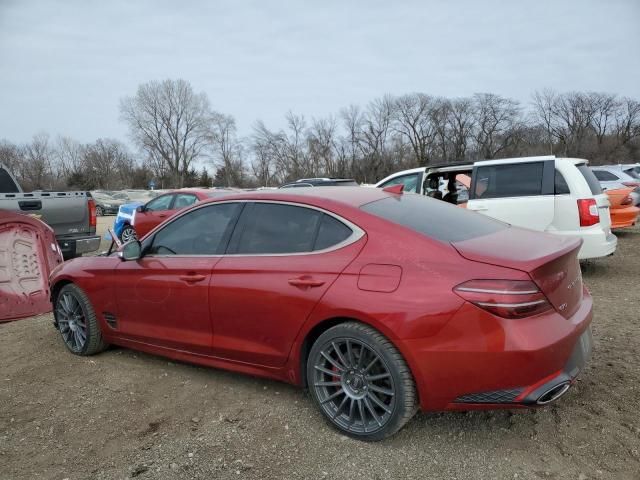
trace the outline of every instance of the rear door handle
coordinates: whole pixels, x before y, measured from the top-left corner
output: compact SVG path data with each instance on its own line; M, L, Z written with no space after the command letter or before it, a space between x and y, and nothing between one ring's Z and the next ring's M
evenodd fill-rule
M179 276L180 280L181 280L188 283L194 283L202 281L206 279L206 275L196 274L186 274L188 275L183 275Z
M292 278L288 280L288 283L293 286L305 288L320 287L326 282L320 280L316 280L311 277L302 276L302 277Z

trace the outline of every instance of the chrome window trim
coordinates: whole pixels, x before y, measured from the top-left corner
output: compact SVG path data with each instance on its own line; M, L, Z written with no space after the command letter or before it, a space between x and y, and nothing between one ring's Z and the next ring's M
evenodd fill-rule
M325 254L343 248L358 241L365 235L365 231L357 225L350 221L334 213L316 206L288 201L256 199L237 199L235 200L224 200L216 202L201 204L188 211L181 214L173 219L159 231L161 231L183 216L198 209L228 203L262 203L287 205L315 210L330 216L341 222L352 230L352 234L343 241L325 249L306 252L276 253L244 254L201 254L165 255L151 254L145 255L141 258L211 258L234 257L282 257Z

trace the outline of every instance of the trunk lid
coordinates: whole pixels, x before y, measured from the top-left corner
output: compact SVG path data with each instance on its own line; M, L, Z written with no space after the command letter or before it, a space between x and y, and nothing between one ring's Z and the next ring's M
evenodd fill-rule
M579 308L583 293L580 265L577 257L582 241L578 239L532 231L515 227L510 227L492 234L452 243L459 254L468 260L506 267L526 272L538 286L556 310L567 319Z

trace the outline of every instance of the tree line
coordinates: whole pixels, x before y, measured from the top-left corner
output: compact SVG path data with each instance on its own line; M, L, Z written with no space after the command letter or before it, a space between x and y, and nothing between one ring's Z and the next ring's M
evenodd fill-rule
M496 94L481 93L468 97L451 99L418 93L377 98L365 106L351 105L328 117L307 119L304 115L288 112L284 129L272 129L258 120L247 137L239 137L233 116L213 110L205 92L196 93L188 82L183 80L149 81L140 86L134 95L122 98L120 104L121 121L127 125L133 151L117 139L99 139L89 144L82 144L66 137L51 138L47 134L39 133L28 143L17 145L7 140L0 141L0 161L14 173L25 189L98 189L145 188L153 179L158 189L188 186L228 186L241 187L274 186L303 177L346 177L370 184L397 170L433 164L518 156L551 154L589 159L594 164L640 162L640 101L607 93L536 91L527 105Z

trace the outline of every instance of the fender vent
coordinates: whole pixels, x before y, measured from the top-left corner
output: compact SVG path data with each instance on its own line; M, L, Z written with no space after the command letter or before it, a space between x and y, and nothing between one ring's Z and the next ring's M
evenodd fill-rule
M113 329L117 329L117 320L115 315L111 313L107 312L103 312L103 317L107 324Z

